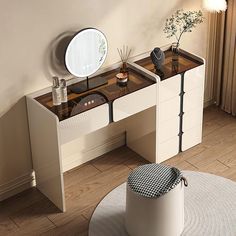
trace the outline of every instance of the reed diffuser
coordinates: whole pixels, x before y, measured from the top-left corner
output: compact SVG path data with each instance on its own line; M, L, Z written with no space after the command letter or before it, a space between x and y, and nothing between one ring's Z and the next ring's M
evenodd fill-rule
M121 61L122 65L121 63L120 74L119 72L116 76L117 78L117 82L120 83L127 83L128 79L128 69L127 62L131 52L131 49L128 48L128 46L123 45L123 48L119 49L118 47L117 50L121 59Z
M128 72L127 66L127 62L131 52L131 49L128 48L128 46L123 45L123 48L121 49L117 48L119 55L121 59L122 65L120 71L121 73L125 73Z

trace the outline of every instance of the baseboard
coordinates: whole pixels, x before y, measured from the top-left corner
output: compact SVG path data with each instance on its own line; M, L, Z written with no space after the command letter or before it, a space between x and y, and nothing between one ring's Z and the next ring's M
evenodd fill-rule
M63 172L64 172L95 158L112 150L121 146L125 145L125 133L122 133L118 135L111 138L107 140L103 143L90 149L78 154L79 153L66 157L63 161ZM35 186L35 180L34 175L31 170L30 172L29 172L10 181L1 185L0 186L0 201L2 201L27 189L32 188L30 187Z
M126 141L126 136L125 132L110 138L104 142L99 145L92 148L79 153L76 153L72 155L65 157L61 158L63 159L62 164L63 168L63 172L65 172L74 168L80 165L97 157L115 149L124 145L125 145Z
M34 176L31 170L30 172L29 172L10 181L1 185L0 186L0 201L2 201L14 195L34 186Z

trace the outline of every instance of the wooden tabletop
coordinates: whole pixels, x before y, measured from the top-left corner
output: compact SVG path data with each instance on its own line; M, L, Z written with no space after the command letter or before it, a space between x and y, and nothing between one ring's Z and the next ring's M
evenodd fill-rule
M129 79L126 86L121 86L117 83L116 74L119 73L120 68L118 68L88 79L90 83L94 80L103 79L107 80L107 84L97 88L89 90L85 92L78 94L72 92L71 88L76 86L80 86L83 82L76 83L68 86L68 102L62 104L58 106L53 106L52 98L52 94L51 92L35 98L36 100L52 112L57 115L60 121L71 117L75 115L91 109L106 103L112 102L116 99L156 83L133 69L129 68ZM93 99L91 100L94 102L87 105L89 100ZM87 102L86 106L83 105Z
M162 80L164 80L174 76L178 74L181 74L188 70L192 69L203 64L203 60L189 53L188 54L184 51L180 49L180 52L178 56L178 60L177 64L175 61L173 64L173 57L175 56L172 51L169 49L164 52L165 54L165 60L162 66L161 70L157 70L151 60L150 56L137 61L135 63L158 75L161 79Z

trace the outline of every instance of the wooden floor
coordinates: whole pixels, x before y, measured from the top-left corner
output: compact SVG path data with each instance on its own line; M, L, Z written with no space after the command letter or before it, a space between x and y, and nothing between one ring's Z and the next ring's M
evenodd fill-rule
M59 235L79 235L83 236L87 235L89 220L95 207L104 196L115 187L126 181L127 176L131 170L141 164L145 163L143 159L126 147L121 147L86 164L65 174L65 185L66 191L67 213L62 213L58 212L57 208L46 199L37 189L33 188L0 203L0 235ZM210 107L205 110L204 116L203 143L165 162L184 170L190 170L207 172L222 176L236 181L236 119L219 110L215 107Z

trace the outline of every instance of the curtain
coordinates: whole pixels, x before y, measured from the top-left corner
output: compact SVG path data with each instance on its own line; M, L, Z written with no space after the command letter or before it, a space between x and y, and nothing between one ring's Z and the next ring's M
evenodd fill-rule
M213 98L217 105L221 107L225 111L232 114L232 115L236 116L236 0L228 0L228 8L226 13L215 13L210 15L209 20L210 24L209 28L210 32L209 40L208 63L208 67L207 76L210 77L210 81L212 81L212 86Z

